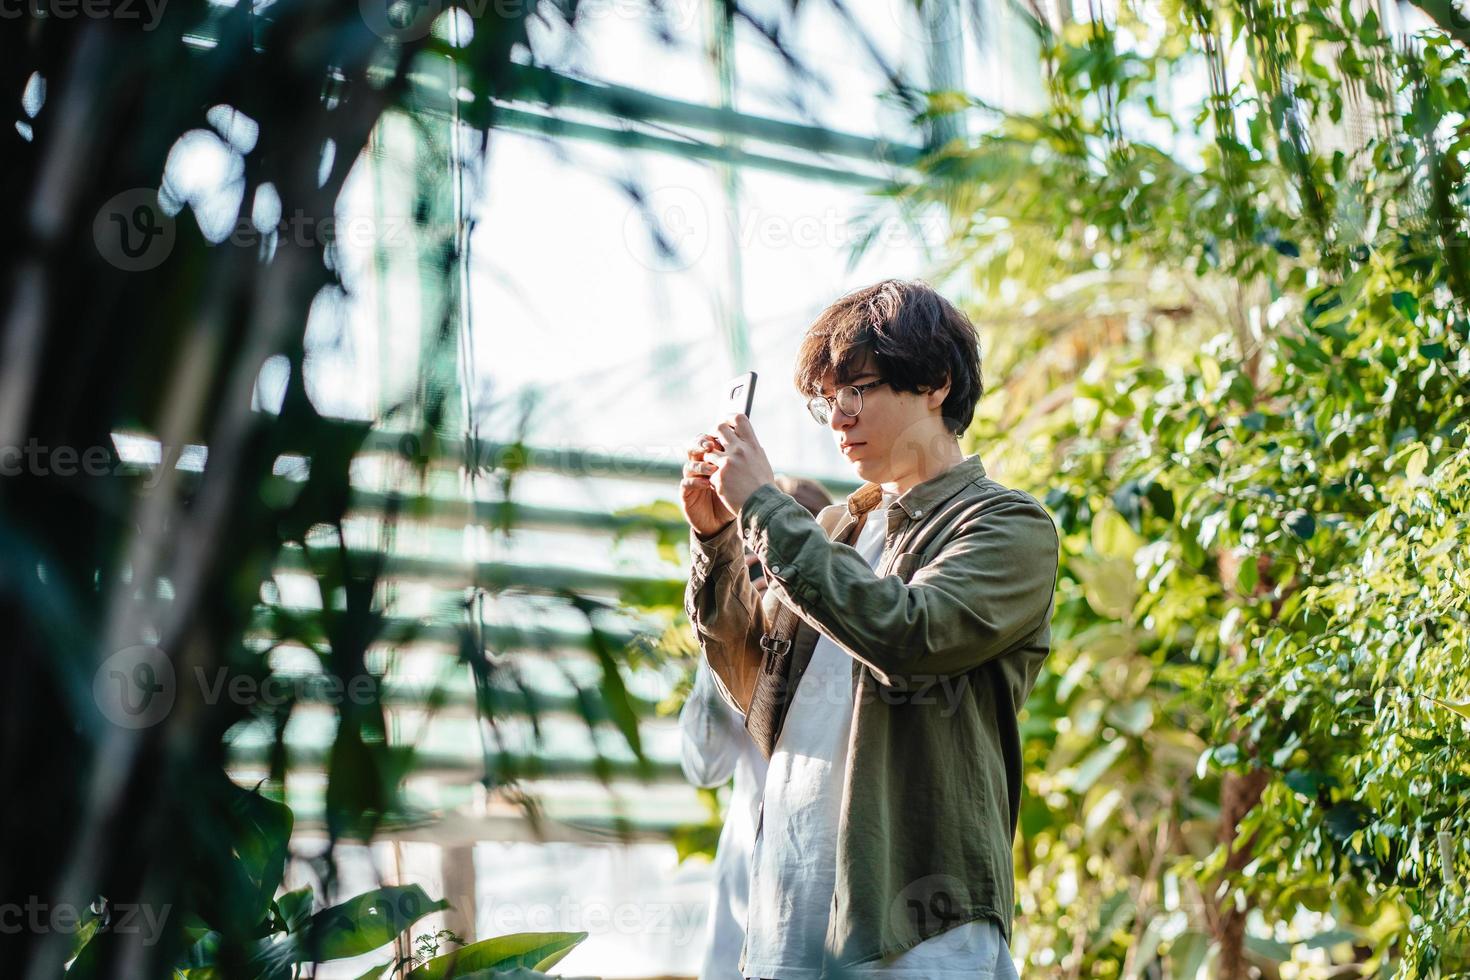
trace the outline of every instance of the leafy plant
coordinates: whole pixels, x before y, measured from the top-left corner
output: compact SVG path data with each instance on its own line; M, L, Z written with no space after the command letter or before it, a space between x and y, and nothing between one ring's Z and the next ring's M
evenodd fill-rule
M1470 290L1465 271L1467 37L1451 22L1414 37L1388 35L1374 11L1308 0L1264 6L1251 0L1205 3L1123 5L1047 32L1047 106L1037 114L1003 116L959 98L988 125L980 139L935 153L899 200L905 207L944 206L955 230L946 268L969 276L996 386L968 438L996 471L1046 498L1064 536L1053 659L1026 711L1028 790L1020 818L1018 949L1032 966L1082 976L1285 974L1447 976L1469 971L1465 879L1470 863L1470 760L1463 706L1470 667L1464 570L1470 526L1458 488L1467 464Z
M380 887L330 907L317 909L311 886L277 895L287 862L293 818L290 809L257 793L241 793L239 809L250 812L250 826L240 832L232 866L251 888L220 891L225 896L255 895L254 901L229 911L236 921L249 922L248 941L240 943L219 928L220 911L205 911L184 927L192 942L172 971L175 977L202 980L225 975L248 977L252 980L281 980L299 975L300 966L362 956L403 937L426 915L449 908L448 902L432 899L417 885ZM521 968L542 971L554 965L588 935L581 933L523 933L487 939L416 964L412 958L374 968L368 975L377 978L389 973L410 980L431 980L490 975ZM92 942L107 931L104 900L99 905L104 911L79 934L81 941L65 974L74 980L86 980L97 975L98 957ZM419 945L437 950L439 938L454 935L443 930L435 937L421 937Z

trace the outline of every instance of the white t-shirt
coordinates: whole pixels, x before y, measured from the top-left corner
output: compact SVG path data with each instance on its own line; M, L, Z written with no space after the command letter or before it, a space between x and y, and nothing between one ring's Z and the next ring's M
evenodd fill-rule
M835 882L837 836L854 703L852 658L824 634L816 643L809 666L799 682L770 760L765 786L763 819L757 832L752 860L744 976L772 980L819 980ZM1015 971L997 922L978 919L947 930L884 962L865 964L843 974L889 980L932 980L951 977L983 980L1015 978ZM854 547L875 569L882 554L887 527L887 511L898 494L885 491L882 500L870 513Z
M738 966L747 913L749 868L761 793L768 762L744 727L742 716L729 706L717 692L708 662L702 658L696 671L694 687L680 715L682 765L685 775L695 785L709 787L721 785L733 776L734 783L714 860L715 887L707 926L705 959L698 980L741 980Z

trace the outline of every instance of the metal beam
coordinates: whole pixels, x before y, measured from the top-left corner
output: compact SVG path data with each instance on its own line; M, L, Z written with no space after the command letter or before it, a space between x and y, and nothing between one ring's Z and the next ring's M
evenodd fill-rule
M460 587L477 586L493 591L518 588L549 595L564 594L616 596L635 605L682 605L685 583L682 579L614 574L560 566L529 565L501 562L477 562L379 553L360 549L349 549L348 567L368 569L377 568L383 580L410 580L453 585ZM286 548L281 551L276 567L290 570L311 572L308 556L298 548ZM327 560L334 562L340 558L336 549L326 549Z
M632 128L616 128L568 120L560 117L529 112L507 105L496 104L490 116L492 127L540 134L560 138L578 138L626 149L659 152L686 158L770 171L812 180L870 188L888 188L895 182L886 178L855 171L750 152L734 147L659 136Z
M512 100L552 107L569 107L608 114L614 118L683 126L727 136L736 136L814 153L844 156L877 164L905 167L913 165L924 153L921 147L839 132L820 126L782 121L745 113L726 107L705 105L659 96L634 88L577 79L541 66L517 65L511 74L518 89Z

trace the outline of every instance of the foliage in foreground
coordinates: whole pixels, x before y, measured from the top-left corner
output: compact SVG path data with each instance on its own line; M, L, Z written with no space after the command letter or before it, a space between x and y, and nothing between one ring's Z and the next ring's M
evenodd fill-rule
M249 977L253 980L286 980L299 975L304 965L336 961L365 955L407 938L414 926L427 915L450 908L447 902L430 898L418 885L380 887L327 908L314 910L315 899L310 885L278 895L287 863L294 818L291 809L256 792L237 791L233 808L240 818L227 876L216 894L240 904L236 912L252 923L252 940L243 947L234 947L206 922L215 910L188 911L184 930L191 943L171 971L176 980L211 980L223 976ZM492 977L540 978L588 936L584 933L517 933L466 944L447 931L419 936L411 952L369 969L360 980L488 980ZM128 930L105 899L95 903L76 933L76 949L65 973L69 980L93 980L102 965L99 935ZM440 947L451 943L456 946L440 954Z

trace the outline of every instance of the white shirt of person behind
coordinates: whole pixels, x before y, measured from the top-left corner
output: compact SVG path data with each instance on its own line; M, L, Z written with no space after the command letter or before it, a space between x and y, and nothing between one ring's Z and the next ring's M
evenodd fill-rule
M763 816L755 836L743 976L768 980L822 980L826 933L835 883L837 837L848 743L853 715L852 657L825 635L821 635L788 710L766 775ZM841 976L890 980L1019 980L998 923L985 918L958 925L887 960L844 969ZM898 495L885 490L881 503L871 510L854 547L875 569L883 551L888 509Z
M719 694L707 662L701 656L692 690L679 716L682 769L689 782L703 788L716 788L734 779L724 823L719 837L713 867L714 888L706 931L706 949L699 980L740 980L739 957L745 935L750 861L767 761L745 729L743 717L729 706Z

